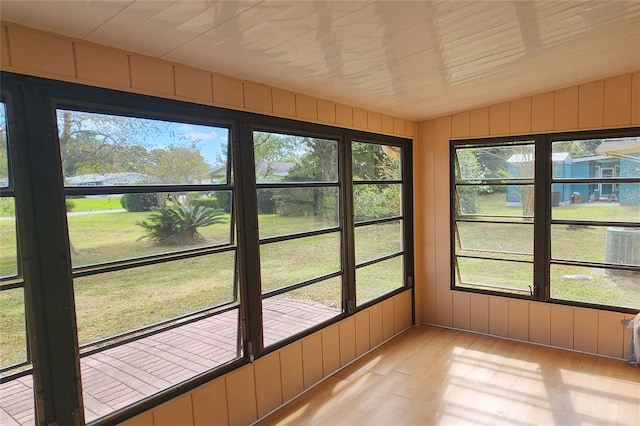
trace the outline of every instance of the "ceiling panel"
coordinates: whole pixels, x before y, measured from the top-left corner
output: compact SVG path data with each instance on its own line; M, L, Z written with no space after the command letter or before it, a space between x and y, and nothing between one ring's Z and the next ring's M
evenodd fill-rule
M208 0L142 0L34 1L2 0L0 13L3 20L173 61L277 87L416 120L430 118L640 69L640 1L556 1L552 2L520 1L485 2L469 1L320 1L246 0L230 1Z

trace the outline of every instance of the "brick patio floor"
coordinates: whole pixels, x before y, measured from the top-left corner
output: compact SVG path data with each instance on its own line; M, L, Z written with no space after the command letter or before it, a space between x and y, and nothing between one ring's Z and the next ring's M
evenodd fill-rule
M90 421L154 394L168 387L236 358L237 310L233 310L110 349L80 358L86 421ZM266 346L336 316L340 311L312 301L275 297L263 301L264 340ZM30 375L0 385L0 424L6 426L34 424L32 376Z

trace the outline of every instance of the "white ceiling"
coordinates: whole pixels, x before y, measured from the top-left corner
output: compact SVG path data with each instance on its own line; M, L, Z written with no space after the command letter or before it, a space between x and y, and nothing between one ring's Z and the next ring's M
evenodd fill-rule
M0 0L0 16L2 20L172 61L244 79L415 120L429 118L640 69L640 1L581 2L577 1L438 1L238 0L234 1L194 0L171 1L141 0L88 0L62 1Z

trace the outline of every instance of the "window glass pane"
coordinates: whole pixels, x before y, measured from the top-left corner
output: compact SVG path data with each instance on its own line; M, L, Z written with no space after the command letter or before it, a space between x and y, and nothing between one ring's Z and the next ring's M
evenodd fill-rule
M27 361L27 347L25 321L24 291L21 287L16 289L4 290L0 291L0 367L6 367Z
M457 205L456 204L457 215L474 215L528 217L532 218L534 213L534 189L533 185L493 185L489 186L479 185L461 185L456 187Z
M65 182L66 186L100 186L156 184L209 184L226 182L228 139L229 131L225 128L121 116L64 110L57 110L58 131Z
M604 185L570 184L553 184L552 218L563 220L607 221L640 222L640 184L622 184L616 185L617 191L613 196L609 189L604 189Z
M336 182L338 177L337 148L336 140L330 140L300 136L255 131L253 135L254 139L255 173L257 182Z
M456 181L483 179L512 179L523 178L530 179L534 177L535 161L534 144L526 144L522 145L511 145L488 147L456 148Z
M402 221L398 221L388 222L356 227L355 230L355 244L356 264L364 262L401 251L403 238L402 229Z
M151 194L147 193L75 198L67 198L67 214L70 242L72 246L72 261L74 266L78 266L205 246L223 245L230 242L231 228L232 221L228 213L231 201L231 193L227 191L193 193Z
M404 256L399 256L387 260L356 269L356 303L360 305L366 302L398 288L404 286L403 264Z
M493 223L471 222L456 222L456 254L462 254L471 256L490 257L506 259L513 259L532 260L533 252L533 223L520 222L516 223Z
M80 359L83 393L85 404L85 421L90 422L105 414L136 402L154 394L240 357L238 308L178 326L177 327L84 357Z
M33 380L33 375L30 374L25 376L0 384L0 407L2 410L2 415L1 419L5 425L5 415L11 416L6 421L7 425L19 424L20 425L36 425L35 416Z
M456 257L456 286L506 292L530 294L530 291L533 287L533 264L486 259L468 258Z
M13 197L2 197L0 200L0 277L16 276L18 270L17 245L16 232L15 205Z
M640 309L640 272L619 271L608 268L594 268L575 266L556 265L551 264L551 297L555 299L616 306L636 309Z
M79 340L81 345L100 339L166 320L204 308L222 304L234 300L235 250L187 259L179 260L88 276L75 278L74 284Z
M359 142L352 142L353 176L354 180L366 180L370 181L379 180L399 180L402 178L401 167L401 147Z
M327 234L295 239L274 243L260 245L260 257L262 284L262 293L284 287L335 272L340 271L340 257L341 253L340 244L340 234L336 232Z
M341 277L327 280L263 300L262 305L264 343L265 347L333 318L341 313Z
M576 224L578 225L553 225L551 243L553 259L559 259L592 262L604 262L625 265L636 265L640 267L640 228L620 227L589 226Z
M354 185L353 191L354 213L356 222L401 216L402 212L401 196L402 188L402 184L363 184L359 185Z
M9 168L8 147L7 126L6 111L6 107L4 103L0 102L0 187L9 187Z
M258 189L257 194L259 227L260 237L264 238L269 236L282 235L298 232L310 231L329 228L338 226L339 213L338 200L338 187L316 187L314 188L296 188Z

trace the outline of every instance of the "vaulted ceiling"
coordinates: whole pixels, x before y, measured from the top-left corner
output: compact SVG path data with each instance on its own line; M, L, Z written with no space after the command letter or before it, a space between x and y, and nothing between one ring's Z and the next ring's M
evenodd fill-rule
M640 1L585 2L581 1L434 1L238 0L234 1L196 0L168 1L144 0L98 0L44 1L0 0L0 16L2 20L143 54L293 91L415 120L424 119L640 69Z

